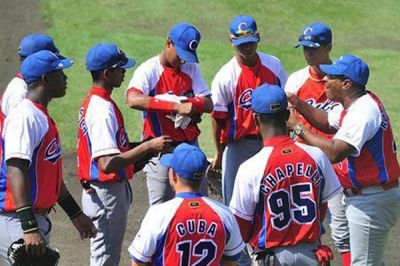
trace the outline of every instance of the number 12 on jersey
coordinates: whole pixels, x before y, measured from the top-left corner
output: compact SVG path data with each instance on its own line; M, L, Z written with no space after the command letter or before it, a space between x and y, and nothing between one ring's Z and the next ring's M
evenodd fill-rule
M185 240L177 243L176 247L176 251L180 254L180 266L191 266L189 265L198 266L205 266L210 265L215 260L217 253L217 246L212 239L203 239L198 241L193 245L192 240ZM191 261L192 257L200 258L194 265Z

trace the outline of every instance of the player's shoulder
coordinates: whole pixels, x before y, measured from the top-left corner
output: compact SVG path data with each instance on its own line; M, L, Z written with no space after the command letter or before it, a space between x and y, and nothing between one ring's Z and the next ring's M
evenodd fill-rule
M216 200L209 197L203 196L202 198L206 204L215 211L221 218L224 222L228 222L226 221L232 222L232 219L234 219L233 213L231 211L228 206L227 206Z
M283 67L281 61L276 56L269 54L263 52L257 51L257 53L260 59L262 65L263 64L265 66L270 67L268 68L273 67L281 68Z
M222 82L227 82L231 80L232 79L232 75L236 73L238 74L242 71L241 70L240 66L235 57L233 57L221 67L216 74L214 78L214 81Z
M315 160L313 161L320 162L321 160L325 160L325 158L327 158L325 153L318 147L309 145L304 143L296 142L295 143L296 147L297 146L309 155Z
M155 220L156 224L162 224L166 222L169 222L176 212L183 200L182 198L176 197L168 201L155 205L150 206L149 208L146 216L150 217Z
M294 94L298 93L297 92L300 88L309 78L310 77L309 66L307 66L304 68L296 71L290 75L289 76L287 82L285 86L285 91L290 92Z
M154 71L160 68L161 66L159 55L157 55L148 59L142 63L138 66L135 72L137 71L150 72Z
M263 164L265 167L265 162L268 160L269 156L273 150L273 147L267 146L268 147L263 147L260 151L251 157L241 164L240 168L248 168L250 171L255 170L256 170L263 167Z
M47 115L37 107L35 105L33 102L27 99L23 99L8 115L6 118L7 121L13 121L11 120L20 121L26 121L31 124L47 124L48 120Z

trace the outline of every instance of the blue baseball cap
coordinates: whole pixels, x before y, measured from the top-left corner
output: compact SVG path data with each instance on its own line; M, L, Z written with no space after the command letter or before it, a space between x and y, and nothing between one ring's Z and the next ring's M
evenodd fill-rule
M248 16L245 16L241 15L243 16L238 16L233 19L230 24L230 38L234 46L238 46L244 43L253 42L259 42L260 38L257 29L256 21L252 17Z
M93 46L88 52L86 58L86 66L87 70L92 71L97 71L106 69L119 67L125 69L133 67L136 63L136 60L132 58L128 58L123 51L118 48L115 44L105 43L100 43Z
M196 52L198 46L201 39L200 32L193 26L189 24L185 23L179 23L174 26L171 30L169 34L170 38L174 44L178 55L181 59L187 62L198 62L198 58Z
M69 58L65 58L61 59L54 53L50 51L46 50L41 50L29 56L22 62L21 67L21 73L23 77L27 84L29 84L39 79L43 76L51 72L56 70L60 70L71 67L73 64L73 60Z
M339 76L343 76L351 80L355 83L359 85L365 86L367 84L369 76L369 68L367 64L361 59L353 55L347 54L343 55L331 65L320 65L321 70L326 74L329 75Z
M45 34L39 33L35 33L25 36L21 41L18 50L18 54L23 57L26 57L36 52L43 50L48 50L59 56L59 51L56 47L51 37Z
M300 36L299 37L298 42L295 48L297 48L301 46L313 48L318 48L323 44L330 44L332 41L332 33L330 28L326 25L322 23L318 22L311 24L304 28Z
M182 143L176 147L172 153L166 154L162 156L160 161L162 165L173 169L178 176L187 180L192 181L200 181L203 177L206 170L208 166L208 162L206 156L199 147L185 143Z
M287 96L282 88L276 85L270 85L265 83L254 90L252 94L251 101L252 108L253 112L260 114L273 114L281 112L288 109L288 105Z

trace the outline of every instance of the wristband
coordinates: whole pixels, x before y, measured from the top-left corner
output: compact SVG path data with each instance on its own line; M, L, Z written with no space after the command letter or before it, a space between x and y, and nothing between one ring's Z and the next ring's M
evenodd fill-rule
M38 224L35 218L32 206L28 205L30 206L25 206L18 209L16 211L19 216L21 222L21 226L23 230L23 233L28 233L33 232L38 230Z
M300 138L303 136L304 132L304 131L303 127L299 124L298 124L294 127L293 132L294 134Z
M196 109L195 109L197 113L202 113L204 112L205 102L204 98L202 97L196 97L192 98L188 98L188 102L191 102Z
M71 220L75 218L82 213L82 210L69 192L68 192L62 196L58 201L58 203L61 207L67 214Z
M157 99L156 99L153 97L151 97L150 100L148 107L149 112L150 111L167 112L173 112L174 110L175 103L174 102L170 102Z

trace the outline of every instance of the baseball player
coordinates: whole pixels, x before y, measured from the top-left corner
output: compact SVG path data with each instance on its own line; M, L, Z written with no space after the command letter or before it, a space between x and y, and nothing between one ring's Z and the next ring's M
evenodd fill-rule
M295 142L289 137L286 122L289 116L287 99L284 91L279 86L265 84L256 89L252 96L251 106L254 113L255 122L263 139L263 149L253 157L243 163L239 168L235 183L230 207L238 221L243 240L249 243L253 251L253 258L261 265L270 265L262 263L274 260L276 265L317 265L327 261L320 261L314 252L320 252L328 247L319 248L320 230L320 206L335 195L341 188L336 175L326 155L318 148ZM262 260L260 255L266 255Z
M252 93L255 88L265 83L284 86L287 78L283 67L280 61L274 56L256 51L260 39L255 20L251 17L247 16L238 16L233 19L230 25L230 40L236 51L235 56L219 70L212 83L212 96L214 107L212 114L213 136L215 140L217 151L213 163L213 168L220 168L222 164L223 202L227 205L229 205L232 193L235 177L240 164L258 152L262 147L262 143L256 126L254 121L250 102Z
M63 58L59 53L59 51L56 47L51 37L47 35L40 33L35 33L26 36L22 39L19 45L18 53L21 63L28 56L38 51L43 50L48 50L59 56ZM28 87L21 74L22 73L17 73L16 77L13 78L7 86L3 94L1 102L1 114L4 116L3 119L7 116L11 109L13 109L21 100L25 98L28 90Z
M148 60L138 67L133 76L126 91L127 100L129 107L143 111L144 124L143 129L143 139L165 135L172 137L174 147L183 142L197 145L197 137L201 134L197 124L202 113L212 111L213 106L209 90L202 76L198 63L196 51L201 38L199 31L191 24L181 23L174 26L170 32L163 51L158 55ZM160 165L158 157L154 157L144 169L147 179L147 183L150 205L161 203L173 198L174 194L168 180L168 169ZM188 121L187 117L192 121L186 126L178 122L182 119ZM207 194L207 183L205 179L201 191Z
M100 43L93 46L89 51L86 58L86 67L91 73L93 81L93 86L86 97L79 112L78 145L77 149L78 159L78 177L83 186L82 201L83 210L93 220L98 232L95 238L91 239L90 252L91 250L90 265L119 265L121 248L127 221L127 213L132 200L132 192L128 180L132 178L135 170L133 164L147 153L163 151L166 145L171 140L167 137L159 137L144 143L132 149L125 129L122 113L111 97L113 89L120 86L124 79L125 70L134 66L135 60L127 57L115 44Z
M169 181L176 194L175 198L158 205L151 206L143 221L140 229L129 248L133 266L150 264L155 265L180 265L184 266L195 265L235 265L241 251L245 247L240 235L238 225L234 217L227 207L203 195L200 191L201 184L208 164L205 154L196 146L184 143L176 147L173 153L162 156L161 164L169 168Z
M343 109L342 105L338 102L328 99L325 90L323 77L325 76L318 65L323 64L330 64L331 60L329 55L332 48L332 33L330 28L323 23L317 22L306 26L301 33L296 48L303 47L303 51L304 57L308 65L304 68L290 75L285 87L286 92L296 95L300 99L312 106L327 112L334 111L340 111ZM331 228L332 236L336 246L341 254L342 262L343 266L349 266L351 261L350 248L350 239L347 219L345 213L345 209L342 202L343 194L339 192L335 197L330 200L328 204L331 215L329 220ZM333 134L326 134L311 126L300 114L296 113L297 119L313 132L331 139ZM347 174L347 163L344 159L344 161L334 165L334 169L340 181L342 176ZM295 139L301 142L300 138Z
M56 124L48 114L47 107L50 101L54 98L64 97L66 90L66 78L63 69L70 67L72 63L72 59L61 59L55 54L47 50L43 50L33 54L26 58L21 66L21 73L28 86L27 96L7 117L4 123L3 140L5 151L0 179L0 259L4 265L11 265L6 256L7 250L11 243L21 238L25 240L26 250L30 255L42 255L50 239L51 223L48 216L51 208L58 202L68 215L80 234L82 239L94 236L96 231L89 218L83 214L81 209L66 188L62 179L62 170L61 149L59 135Z
M400 169L396 154L396 147L389 118L379 98L371 92L366 90L366 86L369 76L369 66L361 59L352 55L343 55L334 63L330 65L320 65L321 70L326 74L325 81L325 87L328 98L341 103L345 109L341 112L325 112L311 107L294 95L289 95L289 99L293 107L299 112L314 126L327 133L335 133L333 139L327 139L312 132L293 119L290 124L294 131L304 142L321 148L327 155L333 164L347 158L349 171L347 178L340 180L344 189L346 213L349 224L350 235L351 265L381 265L383 261L383 256L389 232L398 219L400 204L400 189L398 183Z

